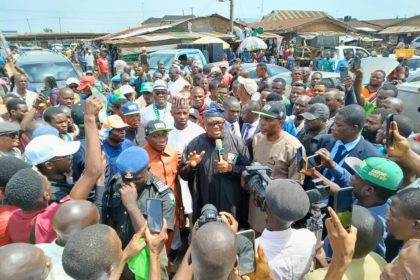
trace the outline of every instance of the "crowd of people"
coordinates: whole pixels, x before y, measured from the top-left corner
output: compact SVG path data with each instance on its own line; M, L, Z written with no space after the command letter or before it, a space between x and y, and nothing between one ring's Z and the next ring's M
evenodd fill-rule
M138 63L131 65L118 57L111 68L103 51L97 59L98 71L88 64L81 79L69 78L65 87L58 88L53 77L46 78L44 91L39 94L31 91L28 79L24 74L15 74L11 89L1 98L6 110L0 117L0 279L353 279L418 279L420 250L420 140L410 119L401 114L404 106L398 94L398 88L387 80L382 70L365 73L348 65L352 72L339 88L328 88L322 81L322 71L311 74L298 66L293 68L290 86L283 78L269 79L266 63L259 63L256 68L257 80L251 79L241 68L241 60L234 58L231 68L226 60L216 68L190 60L188 70L175 61L168 70L162 62L155 73L150 73L140 54ZM325 228L320 236L312 232L306 222L313 202L305 191L316 189L319 184L329 187L328 206L339 189L352 186L354 201L351 227L344 227L332 207L323 208ZM243 229L252 229L255 233L253 272L241 276L239 267L246 247L235 234ZM244 175L249 167L258 165L268 167L269 181L262 194ZM148 202L152 198L162 202L162 229L156 232L148 222ZM202 220L209 203L217 209L216 217ZM363 75L370 75L370 84L362 85ZM393 118L390 128L386 122L391 114Z

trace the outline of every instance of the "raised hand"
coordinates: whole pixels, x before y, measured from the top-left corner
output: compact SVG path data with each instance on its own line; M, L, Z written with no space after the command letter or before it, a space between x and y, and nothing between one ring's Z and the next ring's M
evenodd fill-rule
M196 168L199 165L205 154L205 152L204 150L199 154L198 155L196 151L194 151L189 154L188 154L186 163L192 168Z
M100 99L96 96L92 96L87 99L85 107L85 115L88 116L98 116L99 113L103 106L103 105Z

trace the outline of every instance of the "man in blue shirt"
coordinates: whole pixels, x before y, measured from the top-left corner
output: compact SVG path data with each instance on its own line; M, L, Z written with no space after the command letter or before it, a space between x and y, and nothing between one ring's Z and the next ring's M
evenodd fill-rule
M340 68L343 67L347 67L348 69L348 65L353 56L353 53L349 51L346 53L345 54L345 58L343 59L338 61L336 69L336 73L338 73L340 72Z
M335 60L332 56L330 52L328 51L325 55L325 56L321 61L321 65L322 71L327 72L334 72L335 68Z
M125 138L126 131L125 131L128 126L126 123L124 123L120 116L116 115L110 115L104 122L102 128L108 130L108 135L106 139L102 143L104 151L107 157L110 164L111 170L111 175L118 173L116 164L116 160L120 153L134 144L131 141Z

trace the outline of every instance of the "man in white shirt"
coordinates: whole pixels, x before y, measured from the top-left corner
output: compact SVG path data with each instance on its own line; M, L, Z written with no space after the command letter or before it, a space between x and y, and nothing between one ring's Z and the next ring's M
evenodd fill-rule
M302 279L309 270L315 253L316 238L314 234L306 229L302 229L296 230L291 228L292 223L303 218L308 213L310 206L309 198L301 186L293 180L287 179L276 179L267 186L265 200L263 207L266 211L267 221L266 227L260 237L255 240L255 247L257 248L259 244L263 245L264 251L268 261L271 272L275 275L276 279Z
M180 95L184 95L182 94L192 86L180 75L180 70L178 66L174 65L170 68L169 74L170 78L170 80L168 83L168 90L171 96Z
M174 120L170 112L171 110L171 103L167 102L168 96L168 90L166 82L162 80L157 80L154 84L153 89L154 103L146 107L141 113L141 120L144 127L149 121L157 119L161 120L165 123L167 127L173 127Z
M87 70L89 70L93 71L94 69L94 57L92 53L91 54L91 50L87 49L86 51L85 58L86 62Z
M225 110L224 112L225 124L225 130L233 135L240 137L241 137L241 132L238 120L241 108L239 101L234 97L229 96L225 98L224 97L223 106Z
M74 279L67 275L62 266L62 256L64 248L70 236L75 233L80 231L90 225L97 224L99 221L99 212L94 204L86 200L71 200L63 204L57 211L54 216L53 222L53 226L58 238L51 243L44 243L36 244L36 246L42 249L45 253L45 254L51 258L52 268L47 278L49 280L61 279L60 280Z
M15 88L12 94L14 94L25 101L28 107L28 108L32 108L32 106L34 102L38 95L38 94L34 92L27 89L28 85L28 78L24 75L19 74L15 76Z
M172 101L171 111L174 121L174 129L169 132L168 137L168 145L176 149L181 155L186 147L195 137L205 133L204 129L198 125L190 121L189 120L189 112L190 108L189 99L176 97ZM192 197L188 186L188 182L182 179L178 176L181 188L182 201L183 205L180 211L183 210L184 214L189 216L190 221L192 222ZM176 250L182 246L178 224L175 229L174 240L173 238L171 249Z
M127 63L123 60L122 59L120 55L119 55L117 60L114 61L114 70L115 75L119 75L124 72L124 67L127 66Z

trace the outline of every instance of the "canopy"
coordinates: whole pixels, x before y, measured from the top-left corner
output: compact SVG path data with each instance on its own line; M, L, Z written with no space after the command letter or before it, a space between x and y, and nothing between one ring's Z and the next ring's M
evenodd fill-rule
M247 51L250 51L263 50L267 49L267 46L265 42L261 39L257 37L248 37L243 40L238 49L238 53L242 53L246 47Z
M231 46L228 43L221 39L216 37L206 36L204 36L192 42L192 44L201 44L218 43L222 43L223 45L223 49L227 49Z

